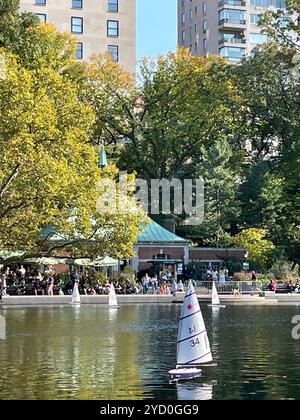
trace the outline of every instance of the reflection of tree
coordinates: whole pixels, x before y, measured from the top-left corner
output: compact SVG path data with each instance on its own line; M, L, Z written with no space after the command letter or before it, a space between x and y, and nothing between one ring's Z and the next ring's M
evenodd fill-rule
M7 390L9 398L34 399L114 399L115 395L119 396L123 394L124 398L130 397L129 390L136 390L139 386L139 374L136 359L137 337L133 334L129 334L118 331L118 324L135 321L136 311L128 311L123 319L122 311L118 312L116 320L110 323L107 307L81 308L66 307L58 308L30 308L22 310L16 310L10 324L13 335L0 355L7 366L0 379L1 389ZM128 390L123 387L123 383L127 384Z
M83 306L79 307L23 308L10 309L6 311L7 331L7 340L0 340L0 363L2 367L0 379L1 398L28 399L135 399L149 397L156 399L177 399L176 388L168 386L168 370L176 365L176 340L181 307L174 305L146 305L121 307L113 318L106 306ZM196 387L214 383L213 399L236 399L257 398L262 399L299 398L299 373L297 369L300 352L299 343L291 338L291 320L295 308L244 306L227 306L216 319L212 318L211 308L201 306L213 349L215 366L204 367L202 380Z

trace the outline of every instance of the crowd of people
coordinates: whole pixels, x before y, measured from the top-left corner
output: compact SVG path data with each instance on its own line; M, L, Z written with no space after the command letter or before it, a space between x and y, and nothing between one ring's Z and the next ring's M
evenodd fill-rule
M115 289L117 294L143 294L143 287L141 283L137 283L127 280L120 282L116 279L112 280L100 281L96 276L92 276L87 272L78 274L75 270L69 275L65 274L62 281L62 276L54 272L51 266L45 268L42 272L29 266L19 265L13 265L12 267L6 266L0 268L0 299L4 296L11 294L16 295L47 295L51 296L56 295L71 295L73 291L75 281L77 281L80 294L85 295L96 295L109 294L110 288L110 282L114 281Z
M0 297L4 296L8 294L7 288L15 290L16 294L21 295L27 294L29 290L33 290L35 295L54 295L55 275L51 269L45 269L43 275L41 272L31 268L26 268L22 265L12 267L6 266L0 270Z
M296 281L293 284L291 281L287 281L280 286L276 280L275 279L271 279L268 285L268 290L276 293L281 292L285 292L295 294L299 294L300 292L300 280Z
M206 274L206 278L208 281L212 281L222 283L226 283L224 282L228 281L229 276L229 272L227 268L225 267L220 267L220 269L219 270L215 269L208 269Z
M157 275L150 276L147 272L141 280L142 288L142 293L145 295L150 294L148 293L163 295L169 295L174 294L178 292L184 292L187 282L186 280L185 285L182 280L179 279L178 282L174 279L174 280L166 275L166 273L162 273L159 277L159 279Z

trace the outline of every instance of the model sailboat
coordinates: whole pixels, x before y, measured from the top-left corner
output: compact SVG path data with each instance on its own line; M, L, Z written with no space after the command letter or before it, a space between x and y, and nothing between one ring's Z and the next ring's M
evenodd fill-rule
M110 286L109 301L109 307L112 308L118 308L117 296L116 293L115 288L113 283L112 282Z
M212 362L213 359L205 325L195 290L191 281L190 280L184 300L183 305L178 334L177 351L177 364L176 369L169 371L170 379L173 380L192 379L201 376L201 369L198 367L203 364Z
M211 303L212 304L208 306L216 307L225 308L225 306L221 304L218 292L216 286L215 282L213 282L212 287Z
M71 302L72 305L79 305L81 304L81 300L78 286L78 282L76 281L75 281L73 289L72 297Z

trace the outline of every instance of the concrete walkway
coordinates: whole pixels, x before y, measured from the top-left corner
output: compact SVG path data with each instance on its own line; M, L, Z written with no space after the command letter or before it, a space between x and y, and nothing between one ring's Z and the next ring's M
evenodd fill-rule
M290 294L276 294L272 292L266 292L264 297L257 295L244 295L236 297L232 295L220 295L220 300L222 304L229 305L300 305L300 294L296 295ZM71 296L65 296L4 296L3 299L2 304L6 306L51 305L67 305L71 303ZM185 293L177 293L175 297L172 295L118 295L118 301L119 305L139 304L163 304L182 303L184 298ZM108 295L81 295L81 300L82 304L99 304L108 305ZM198 300L204 303L210 303L210 295L206 294L197 294Z

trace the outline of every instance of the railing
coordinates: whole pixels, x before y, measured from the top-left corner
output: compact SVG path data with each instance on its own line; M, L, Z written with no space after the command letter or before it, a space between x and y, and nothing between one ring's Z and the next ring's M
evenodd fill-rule
M223 0L219 2L218 6L221 7L225 5L233 6L246 7L246 2L242 0L235 0L237 1L231 0Z
M219 20L219 25L229 24L240 25L246 25L246 20L237 19L233 19L225 18L226 19Z
M246 39L244 38L239 38L235 37L237 38L223 38L219 40L219 44L228 43L234 44L238 44L239 43L244 44L246 43Z
M219 293L224 294L230 294L234 292L234 290L238 290L242 294L257 294L262 293L263 286L261 281L227 281L223 283L216 282L216 286ZM212 288L213 281L198 281L196 285L198 289L207 289L209 292Z

